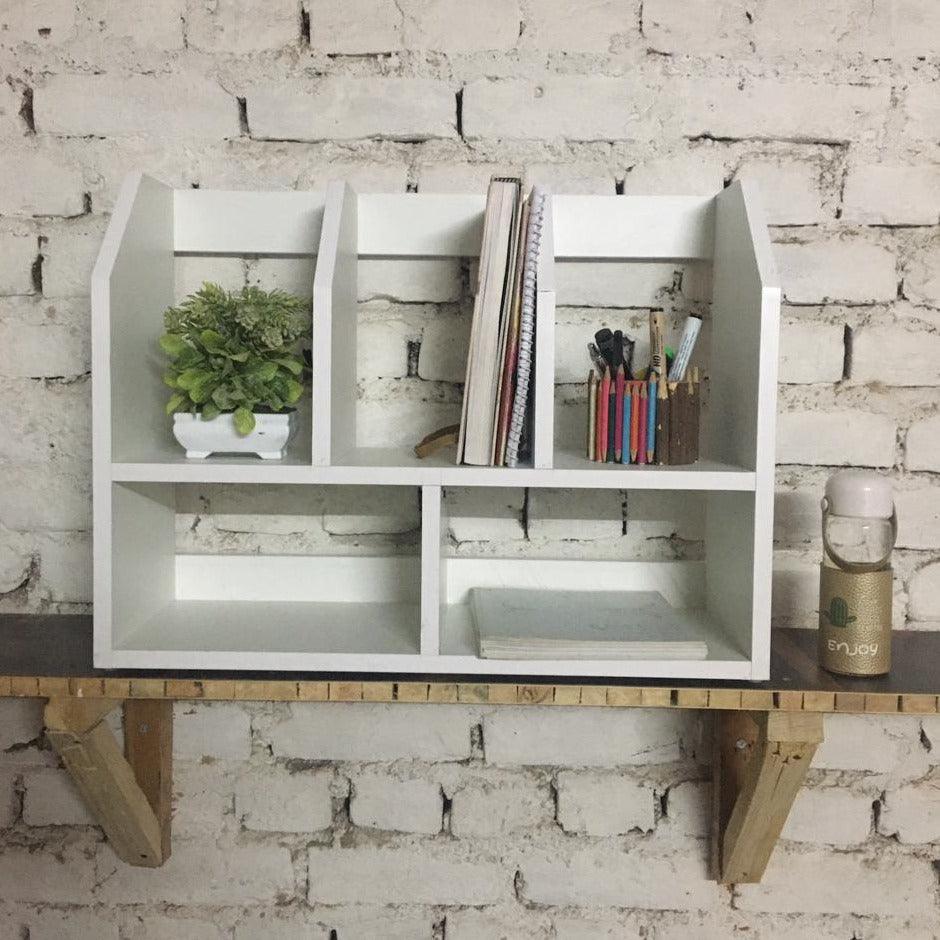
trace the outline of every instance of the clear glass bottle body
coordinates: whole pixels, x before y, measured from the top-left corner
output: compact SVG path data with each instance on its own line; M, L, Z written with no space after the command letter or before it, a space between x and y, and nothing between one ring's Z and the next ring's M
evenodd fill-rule
M867 570L875 570L889 566L894 539L894 529L892 519L836 515L829 512L824 515L823 530L828 559L839 567L849 569L863 566Z

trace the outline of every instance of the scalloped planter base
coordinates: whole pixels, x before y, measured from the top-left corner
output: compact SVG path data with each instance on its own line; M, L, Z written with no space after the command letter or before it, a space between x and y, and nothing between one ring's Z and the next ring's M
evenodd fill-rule
M255 414L256 428L248 435L239 435L234 426L233 414L222 414L210 420L204 420L202 416L189 413L178 413L174 415L173 432L176 439L186 451L186 457L190 459L203 459L213 454L253 454L265 460L276 460L285 457L288 444L294 434L296 425L296 412L284 414Z

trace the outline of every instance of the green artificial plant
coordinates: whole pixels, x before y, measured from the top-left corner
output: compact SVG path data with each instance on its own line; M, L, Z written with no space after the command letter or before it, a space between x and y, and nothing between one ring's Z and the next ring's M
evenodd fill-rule
M266 291L252 285L232 293L215 284L207 283L176 306L168 308L164 314L165 331L158 342L170 361L163 380L174 391L166 406L167 415L182 411L200 413L205 421L232 412L236 431L243 436L255 429L255 412L279 412L295 404L302 394L304 382L304 361L297 342L308 329L309 307L301 299L280 290Z

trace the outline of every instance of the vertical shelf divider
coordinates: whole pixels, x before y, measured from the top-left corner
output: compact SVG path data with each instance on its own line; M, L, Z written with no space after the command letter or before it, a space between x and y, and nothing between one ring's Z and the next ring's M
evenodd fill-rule
M553 197L548 194L542 231L537 272L536 336L535 349L534 428L533 465L535 469L551 469L553 465L554 435L555 315L554 239L553 232Z
M421 488L421 578L420 653L425 656L438 656L441 652L441 632L444 598L442 579L443 568L442 549L442 507L443 493L441 485L426 485Z
M337 463L341 452L354 448L356 443L356 315L358 248L358 211L356 194L345 182L330 182L327 191L313 289L312 463L318 466L329 466Z

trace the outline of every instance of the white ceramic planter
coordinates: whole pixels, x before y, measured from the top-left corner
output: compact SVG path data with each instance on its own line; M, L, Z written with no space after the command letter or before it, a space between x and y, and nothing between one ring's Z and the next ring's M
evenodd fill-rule
M210 420L203 420L202 416L189 413L174 413L173 433L176 439L185 449L187 458L205 458L214 453L226 453L255 454L263 459L282 459L285 455L287 446L294 433L296 412L281 414L255 414L255 429L247 435L239 435L235 429L233 415L229 413L220 415Z

